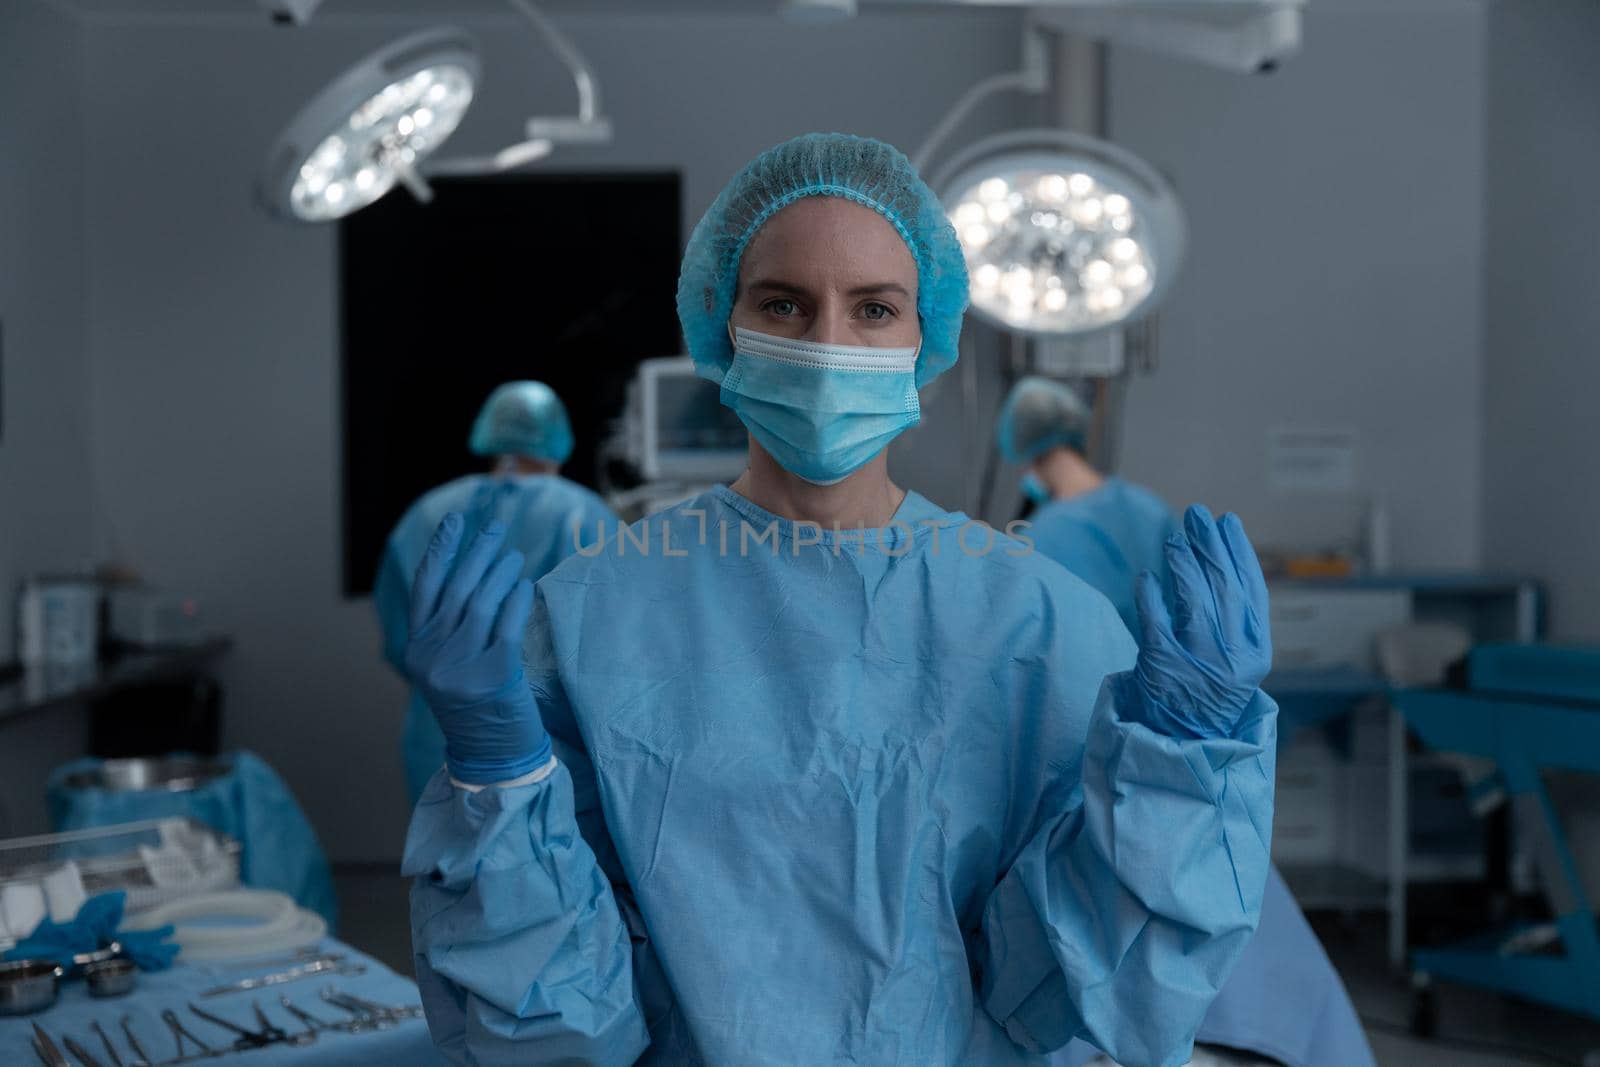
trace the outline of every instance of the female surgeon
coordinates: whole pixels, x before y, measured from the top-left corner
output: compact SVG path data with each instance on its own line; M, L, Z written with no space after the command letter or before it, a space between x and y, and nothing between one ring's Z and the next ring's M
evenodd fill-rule
M1055 563L891 483L884 446L919 417L917 389L954 363L967 286L960 249L936 199L899 152L874 140L834 134L802 136L763 153L731 181L691 235L677 301L690 354L751 432L749 468L740 478L570 558L531 588L492 524L465 545L458 517L443 522L415 578L406 669L441 722L448 762L420 798L405 848L418 976L434 1040L454 1061L473 1064L1028 1065L1078 1035L1130 1067L1176 1067L1256 922L1268 861L1276 707L1258 688L1270 660L1265 583L1238 519L1191 508L1169 551L1176 593L1170 618L1154 579L1143 582L1138 647L1107 601Z

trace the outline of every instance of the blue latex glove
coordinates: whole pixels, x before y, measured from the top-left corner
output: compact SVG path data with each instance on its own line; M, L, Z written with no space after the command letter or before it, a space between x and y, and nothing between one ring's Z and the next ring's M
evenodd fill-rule
M174 932L174 927L170 925L147 931L117 931L123 917L126 895L124 891L112 891L87 899L72 920L60 924L46 918L30 934L5 953L6 960L49 959L70 969L74 955L96 951L115 941L121 943L124 956L130 958L142 971L162 970L170 967L179 950L179 945L166 941Z
M114 937L122 946L122 954L134 962L141 970L148 971L164 970L171 967L181 948L177 943L166 940L172 936L175 928L170 924L156 929L136 931L120 931Z
M417 571L410 604L410 634L404 657L406 675L423 695L446 737L446 763L454 779L468 784L486 784L517 778L543 766L550 759L551 743L522 670L522 641L532 603L533 583L519 578L525 560L514 550L500 556L506 528L496 521L485 524L456 562L465 523L460 513L450 513L440 523Z
M1145 723L1172 736L1196 738L1229 737L1269 670L1272 661L1266 581L1239 518L1230 512L1218 524L1204 506L1190 506L1184 517L1185 533L1168 539L1166 553L1174 590L1174 610L1169 618L1158 579L1148 571L1140 576L1137 592L1141 637L1135 675L1136 687L1144 701Z

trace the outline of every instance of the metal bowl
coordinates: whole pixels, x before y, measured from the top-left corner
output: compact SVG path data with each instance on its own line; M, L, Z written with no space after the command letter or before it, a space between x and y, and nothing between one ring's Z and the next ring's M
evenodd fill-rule
M135 987L137 968L132 961L125 958L118 958L92 964L86 967L83 972L89 993L96 997L115 997L129 992Z
M94 951L75 954L71 959L70 966L65 967L67 977L75 977L85 972L88 967L114 960L122 954L122 943L113 940Z
M0 964L0 1016L24 1015L48 1008L57 1001L58 983L64 972L60 966L49 960L24 960Z
M65 784L71 789L99 789L111 792L157 791L178 792L191 791L206 783L226 774L230 768L223 762L184 756L170 756L155 758L106 759L98 767L68 775Z

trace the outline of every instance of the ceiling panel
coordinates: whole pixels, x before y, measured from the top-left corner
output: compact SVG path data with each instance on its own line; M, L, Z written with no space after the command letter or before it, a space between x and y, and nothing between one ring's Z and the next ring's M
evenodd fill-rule
M56 0L57 4L89 17L136 19L142 17L168 19L192 16L208 19L219 17L266 18L258 0ZM324 0L317 17L448 16L464 17L513 13L505 0ZM541 0L540 9L556 14L599 13L753 13L777 8L777 0Z

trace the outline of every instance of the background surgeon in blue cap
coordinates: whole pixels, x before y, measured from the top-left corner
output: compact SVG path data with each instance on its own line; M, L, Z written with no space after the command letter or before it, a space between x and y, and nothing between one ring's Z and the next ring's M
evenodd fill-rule
M374 587L374 603L382 629L386 660L401 670L408 633L411 582L434 530L446 514L461 513L473 530L497 523L503 530L502 545L521 554L524 576L536 580L576 549L575 525L590 542L598 536L597 523L607 529L616 519L599 495L558 475L575 446L569 418L558 395L539 381L512 381L497 387L483 404L470 433L469 449L492 464L489 472L464 476L428 491L406 511L388 538ZM445 739L419 690L413 689L406 713L401 748L410 804L415 804L429 778L444 765Z
M1030 1065L1077 1035L1131 1067L1176 1067L1256 923L1268 865L1276 707L1258 688L1270 661L1265 582L1238 519L1191 508L1168 555L1176 595L1170 616L1153 579L1141 586L1137 643L1106 599L1058 565L1003 537L993 552L960 551L955 534L968 520L892 483L883 448L920 417L917 389L954 363L967 285L960 251L937 200L899 152L876 141L830 133L789 140L758 157L722 192L693 233L683 264L678 309L692 358L751 432L749 469L738 480L645 521L676 549L574 555L532 587L496 531L444 520L415 577L404 663L446 736L446 763L418 802L406 848L417 970L435 1043L458 1063ZM705 532L746 527L775 534L751 549Z
M1022 489L1036 508L1029 516L1029 536L1039 551L1058 561L1109 599L1131 631L1138 634L1138 613L1135 598L1138 575L1150 570L1166 586L1171 584L1164 561L1167 540L1181 531L1180 523L1163 501L1148 489L1096 470L1086 458L1091 412L1081 398L1065 383L1030 375L1017 382L1006 397L997 426L997 445L1007 462L1023 466Z

